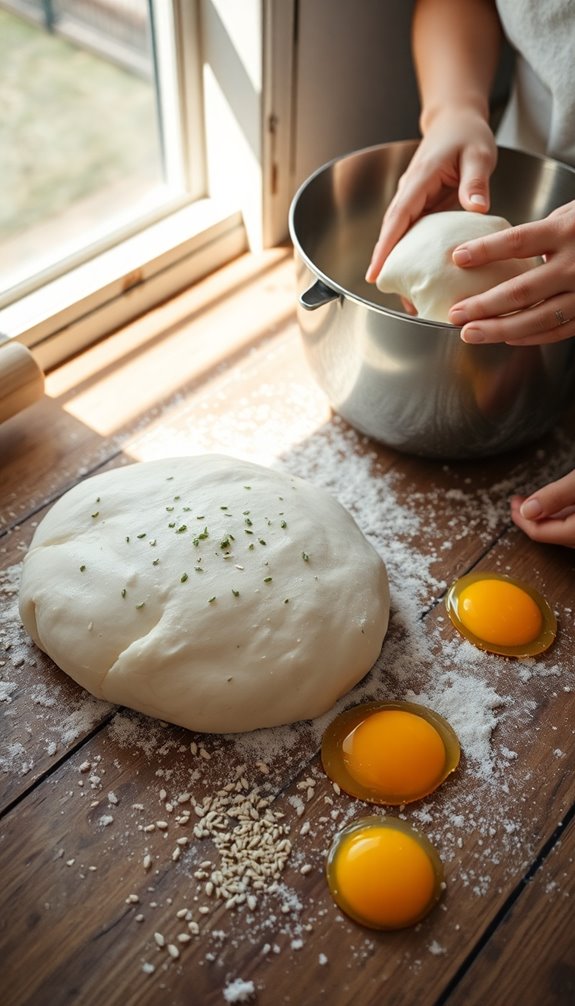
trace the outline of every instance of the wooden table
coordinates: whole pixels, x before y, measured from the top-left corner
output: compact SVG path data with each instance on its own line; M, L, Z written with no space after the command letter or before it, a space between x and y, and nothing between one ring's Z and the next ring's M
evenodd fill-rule
M252 982L256 1003L328 1004L565 1004L575 1002L575 730L574 552L532 543L509 523L507 495L534 487L572 467L574 418L530 449L486 462L446 464L407 457L362 438L333 416L307 371L294 318L294 278L287 249L238 261L49 375L45 400L0 426L0 692L2 715L1 932L3 1006L79 1004L213 1004L239 1000ZM399 813L433 840L445 864L447 891L439 906L417 928L383 934L354 925L333 905L324 880L324 856L337 829L373 808L336 792L320 767L318 744L333 711L319 721L230 737L194 734L96 701L65 677L26 637L18 621L17 595L20 564L36 525L52 502L85 475L137 460L212 450L280 465L338 493L385 559L393 588L391 622L380 660L369 676L338 708L369 698L415 698L444 713L458 732L464 752L459 769L432 797ZM561 626L555 646L540 658L520 662L480 653L455 634L441 602L452 580L475 568L509 572L536 585L550 600ZM255 820L273 816L276 848L289 852L278 875L251 889L241 904L218 903L209 887L210 871L224 866L217 833L200 827L207 806L230 785L253 801ZM223 821L232 830L231 803L223 801ZM266 809L251 798L256 788Z

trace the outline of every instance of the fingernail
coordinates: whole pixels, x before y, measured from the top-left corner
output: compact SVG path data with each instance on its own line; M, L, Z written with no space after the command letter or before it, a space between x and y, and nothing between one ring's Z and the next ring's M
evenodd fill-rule
M543 511L542 507L538 500L535 498L524 502L520 508L521 516L527 519L533 519L539 517Z
M465 328L461 336L463 340L467 343L474 344L482 343L485 337L483 332L477 328Z
M455 264L459 266L463 266L468 265L471 261L471 255L469 251L465 248L458 248L453 251L452 258Z
M485 206L487 205L487 201L484 195L477 193L471 195L469 199L470 203L476 205Z
M462 327L466 320L465 310L457 307L452 307L449 312L449 319L453 324Z
M376 245L373 251L371 259L365 275L366 282L369 282L375 279L374 270L374 262L378 249L378 245Z

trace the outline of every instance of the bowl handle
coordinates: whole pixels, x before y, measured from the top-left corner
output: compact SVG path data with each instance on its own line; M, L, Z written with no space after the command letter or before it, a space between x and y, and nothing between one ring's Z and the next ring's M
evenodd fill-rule
M335 291L318 279L317 281L300 296L299 301L300 305L308 311L312 311L334 300L338 299L340 295Z

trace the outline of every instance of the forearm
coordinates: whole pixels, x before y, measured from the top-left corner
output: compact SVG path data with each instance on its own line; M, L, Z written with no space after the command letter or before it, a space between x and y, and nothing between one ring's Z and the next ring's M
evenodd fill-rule
M387 207L379 236L366 275L367 282L375 282L389 252L408 229L421 215L441 206L447 196L456 195L463 210L486 212L489 207L489 180L497 159L496 143L489 122L489 96L499 58L501 32L496 6L489 0L417 0L413 20L413 56L421 95L422 113L420 121L423 139L402 178L396 194Z
M492 0L417 0L413 19L412 40L413 56L420 93L422 110L420 124L424 135L438 113L450 107L473 109L488 122L489 116L489 97L499 59L502 34L496 7Z

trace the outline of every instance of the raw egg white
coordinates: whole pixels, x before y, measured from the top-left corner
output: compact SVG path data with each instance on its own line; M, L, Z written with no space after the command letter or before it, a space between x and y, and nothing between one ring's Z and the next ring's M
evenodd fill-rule
M436 905L445 887L443 867L436 851L427 838L402 820L396 818L372 816L359 819L342 829L335 837L327 857L326 872L329 889L334 900L340 909L357 922L374 929L397 929L415 925Z
M325 773L347 793L371 803L399 805L419 800L433 792L459 764L460 746L452 727L438 714L422 705L406 702L364 704L352 708L339 715L326 730L322 740L321 757Z
M457 580L450 589L446 598L446 606L451 621L462 635L479 648L502 655L521 657L532 656L543 652L550 647L556 637L557 623L554 613L545 599L529 585L510 577L490 572L468 574Z

